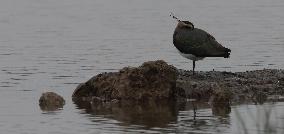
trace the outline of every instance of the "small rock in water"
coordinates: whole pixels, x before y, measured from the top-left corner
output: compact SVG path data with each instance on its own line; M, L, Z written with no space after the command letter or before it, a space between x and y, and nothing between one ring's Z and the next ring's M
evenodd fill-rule
M65 104L65 100L59 95L53 92L46 92L44 93L43 93L39 100L39 103L41 110L46 111L52 111L57 110L61 108L63 108L64 104Z

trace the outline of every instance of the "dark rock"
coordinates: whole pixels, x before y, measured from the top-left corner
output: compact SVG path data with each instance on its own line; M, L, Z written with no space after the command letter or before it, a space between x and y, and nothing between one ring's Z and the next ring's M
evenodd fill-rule
M72 95L73 98L88 97L99 97L103 101L122 100L132 100L138 102L145 102L159 100L167 99L171 99L175 98L175 94L179 94L175 91L176 87L176 82L178 73L176 68L172 66L161 60L151 61L143 63L140 67L126 67L122 69L118 72L110 73L103 73L96 76L87 81L86 83L79 85Z
M41 110L46 111L52 111L57 110L63 107L65 103L65 100L59 95L53 92L46 92L44 93L43 93L39 100L39 103Z
M73 93L73 95L71 96L76 97L87 97L92 95L89 93L92 93L88 90L92 87L89 86L85 83L80 83L82 84L79 84Z

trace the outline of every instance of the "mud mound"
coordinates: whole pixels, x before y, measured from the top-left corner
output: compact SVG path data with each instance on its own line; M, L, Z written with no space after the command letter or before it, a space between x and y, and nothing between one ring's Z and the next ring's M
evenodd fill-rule
M176 68L172 66L161 60L151 61L143 63L140 67L126 67L122 69L118 72L104 73L98 75L92 78L85 83L79 85L72 95L73 98L88 97L99 97L102 101L121 100L127 100L142 101L155 100L170 99L175 98L176 90L175 92L176 87L176 83L178 72Z

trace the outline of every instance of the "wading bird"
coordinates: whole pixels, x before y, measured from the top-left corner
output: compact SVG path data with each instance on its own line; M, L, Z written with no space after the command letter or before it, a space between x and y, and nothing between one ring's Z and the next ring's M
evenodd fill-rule
M179 53L184 57L193 61L193 73L194 75L195 65L195 61L201 60L205 58L206 57L220 57L229 58L231 50L222 46L221 44L216 41L214 37L205 31L194 27L193 23L192 23L188 21L182 21L176 17L172 14L169 16L171 16L178 21L178 23L175 29L173 36L173 42L174 46L178 49Z

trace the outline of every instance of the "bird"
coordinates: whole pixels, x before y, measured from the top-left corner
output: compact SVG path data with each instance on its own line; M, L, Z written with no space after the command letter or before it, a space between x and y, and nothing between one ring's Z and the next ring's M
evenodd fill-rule
M214 37L205 31L201 29L197 28L195 28L192 22L188 21L182 21L172 14L169 16L171 16L178 21L178 23L174 31L173 38L173 43L176 48L180 54L182 56L193 61L193 66L192 70L194 76L195 72L195 62L199 60L202 60L207 57L220 57L229 58L231 50L228 48L224 47L219 43L218 43Z

